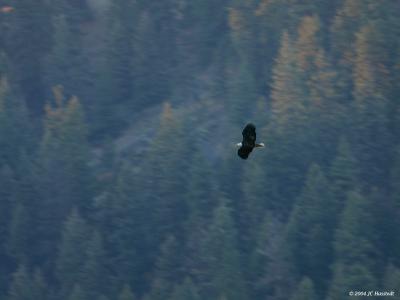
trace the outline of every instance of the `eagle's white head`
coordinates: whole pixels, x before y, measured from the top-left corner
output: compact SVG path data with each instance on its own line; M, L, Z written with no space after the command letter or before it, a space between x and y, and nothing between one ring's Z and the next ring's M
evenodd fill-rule
M242 148L242 142L240 142L235 145L240 148L241 146Z

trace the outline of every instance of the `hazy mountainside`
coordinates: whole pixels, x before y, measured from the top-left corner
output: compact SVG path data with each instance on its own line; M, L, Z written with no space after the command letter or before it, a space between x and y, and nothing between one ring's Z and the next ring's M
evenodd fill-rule
M102 1L88 0L0 0L0 299L15 300L43 299L97 300L247 300L346 299L351 291L395 291L394 300L400 297L400 86L400 2L385 0L298 1L294 0L171 0L159 1L129 0ZM246 162L237 156L235 144L240 141L243 126L250 121L256 124L258 141L266 143L265 149L255 149Z

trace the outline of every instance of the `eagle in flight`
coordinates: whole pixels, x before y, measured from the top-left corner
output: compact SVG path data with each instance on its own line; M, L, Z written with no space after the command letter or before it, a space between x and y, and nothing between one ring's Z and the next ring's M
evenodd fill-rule
M247 159L250 153L252 152L253 148L264 147L264 143L256 143L256 128L252 123L248 123L245 127L242 132L243 138L242 142L238 143L237 146L241 148L238 149L238 155L243 159Z

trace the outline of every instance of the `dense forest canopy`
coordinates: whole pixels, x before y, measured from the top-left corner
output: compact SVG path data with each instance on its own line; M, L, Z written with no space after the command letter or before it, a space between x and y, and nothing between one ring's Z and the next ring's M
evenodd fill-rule
M395 300L400 298L400 2L396 0L218 0L112 0L0 0L0 202L0 299L13 300L140 300L280 300L347 299L350 291L395 291ZM267 146L244 161L238 159L234 145L241 140L241 130L249 120L257 125L257 135Z

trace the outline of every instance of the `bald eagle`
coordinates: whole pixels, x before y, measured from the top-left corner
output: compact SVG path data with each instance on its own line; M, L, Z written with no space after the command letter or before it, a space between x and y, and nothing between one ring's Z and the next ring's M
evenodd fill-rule
M256 143L256 128L252 123L248 123L245 127L242 132L243 138L242 142L237 144L237 146L241 148L238 149L238 155L243 159L247 159L250 153L252 152L253 148L264 147L264 143Z

